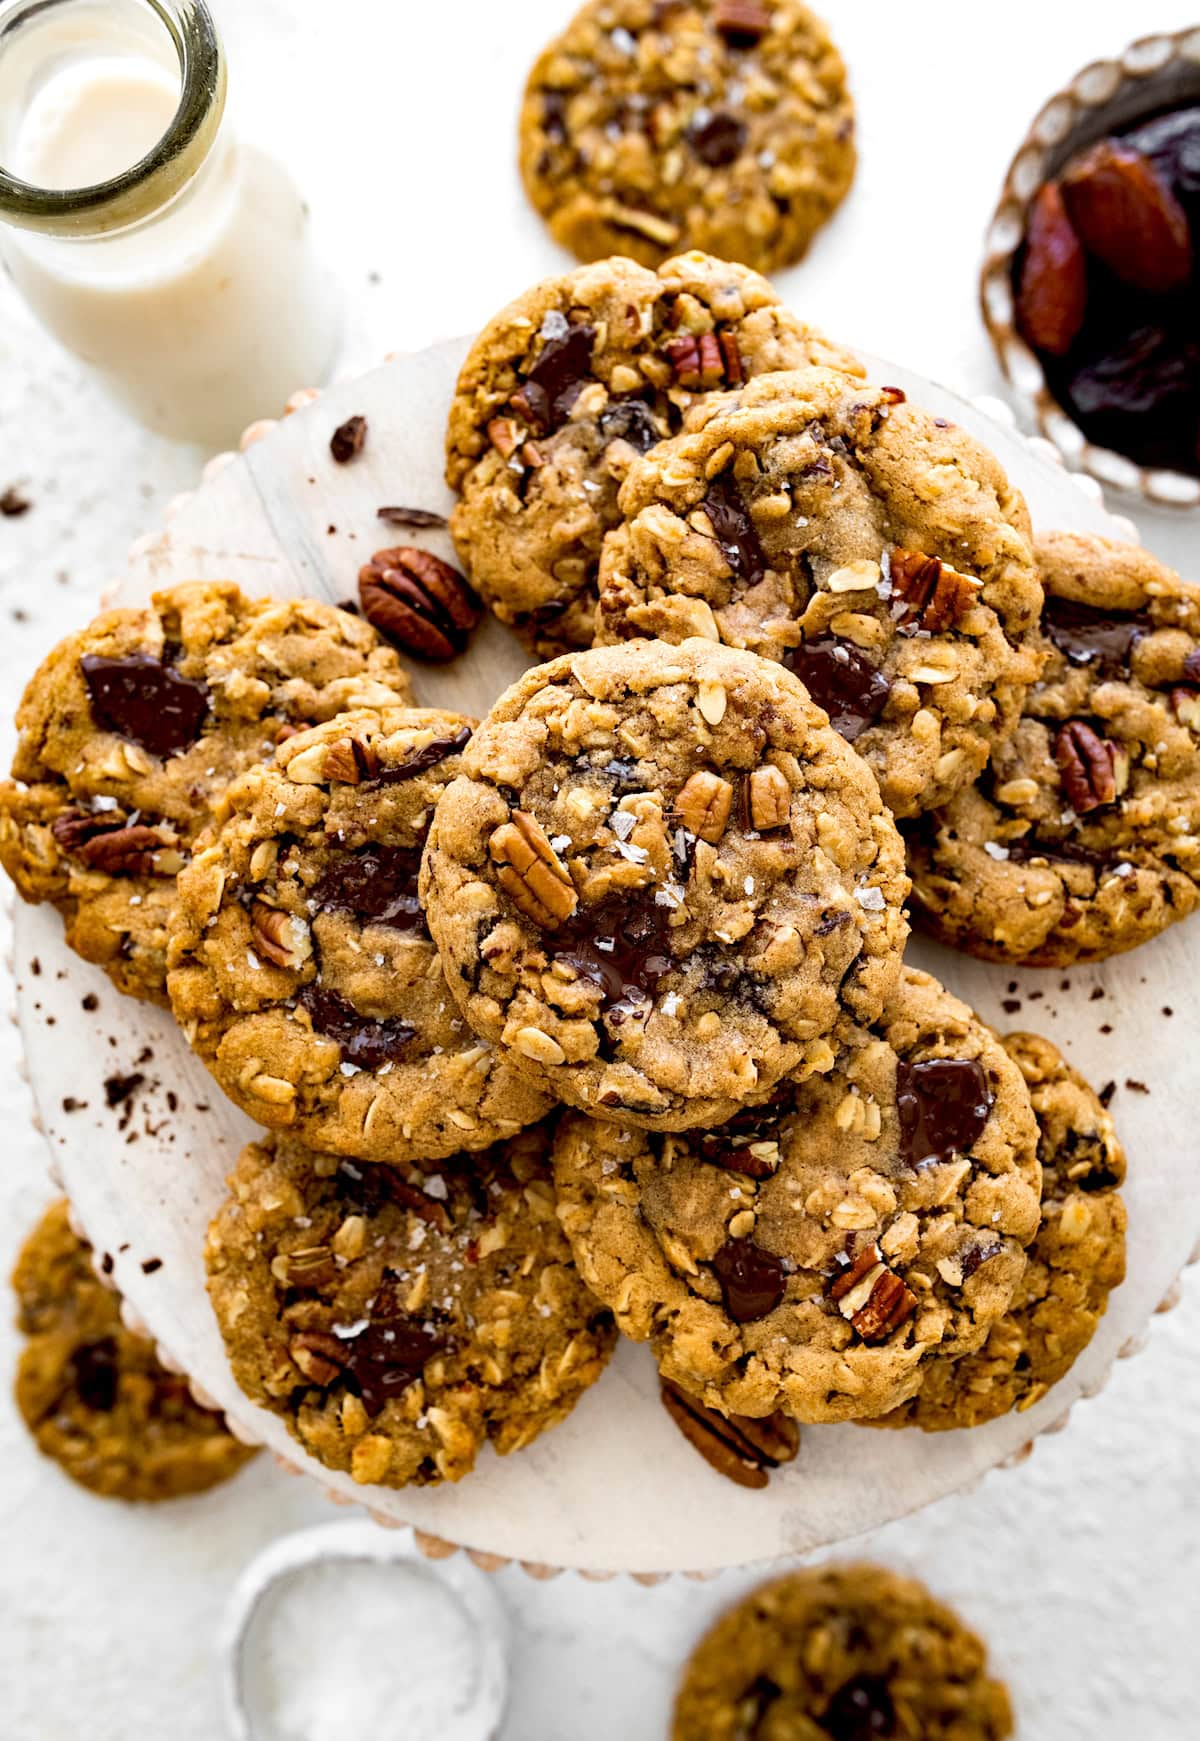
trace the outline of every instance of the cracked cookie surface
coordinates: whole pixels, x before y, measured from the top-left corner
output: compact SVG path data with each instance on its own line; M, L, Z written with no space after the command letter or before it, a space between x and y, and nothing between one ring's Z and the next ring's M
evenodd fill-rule
M703 248L770 272L798 261L851 186L856 166L855 117L842 59L822 22L796 0L674 0L591 0L540 56L528 79L520 120L520 164L528 196L559 242L585 261L621 251L650 266L682 247Z
M201 1407L192 1399L186 1378L166 1371L147 1338L131 1333L121 1321L119 1296L95 1276L90 1246L71 1230L65 1199L49 1209L22 1247L12 1278L18 1304L18 1327L28 1339L18 1362L15 1392L20 1411L41 1452L55 1460L70 1478L98 1495L134 1501L156 1501L201 1492L233 1476L256 1453L229 1434L220 1415Z
M310 1145L378 1163L433 1158L488 1146L547 1114L552 1101L491 1046L475 1039L448 990L418 897L418 874L425 835L437 798L458 772L474 723L457 714L396 707L348 712L280 744L271 761L251 771L218 802L216 827L178 879L179 902L172 918L169 985L174 1011L185 1034L231 1099L262 1124L287 1128Z
M121 992L165 1004L167 921L175 893L175 880L218 795L244 770L272 753L280 731L321 721L348 707L408 700L409 681L396 656L363 621L318 600L249 599L229 583L189 583L155 595L148 607L107 611L52 651L28 685L16 716L20 735L10 782L0 786L0 861L26 901L49 902L61 910L70 947L104 969Z
M1057 533L1039 540L1036 552L1046 595L1042 624L1045 669L1026 699L1021 723L975 788L923 820L908 836L916 902L923 926L949 945L991 960L1050 967L1102 960L1147 941L1200 906L1200 587L1185 583L1143 549L1090 535Z
M956 1362L935 1361L926 1372L919 1392L903 1409L873 1425L918 1426L929 1432L977 1426L1006 1413L1031 1407L1063 1378L1091 1340L1107 1308L1109 1294L1124 1281L1126 1211L1118 1188L1125 1177L1125 1156L1110 1117L1091 1087L1048 1040L1028 1033L1014 1033L1001 1042L1026 1079L1039 1129L1039 1154L1043 1169L1042 1222L1009 1311L993 1326L983 1349Z
M280 1415L306 1452L362 1484L398 1487L459 1480L473 1468L478 1452L490 1442L501 1455L520 1449L565 1417L603 1369L616 1338L609 1318L582 1285L557 1222L544 1130L532 1129L482 1155L459 1156L432 1170L371 1167L308 1150L285 1134L246 1147L230 1180L230 1196L210 1227L206 1250L209 1292L238 1384L252 1400Z
M891 1737L925 1741L1002 1741L1014 1731L1011 1703L1004 1684L988 1675L987 1649L981 1639L920 1583L868 1564L829 1564L796 1572L761 1586L719 1619L696 1648L686 1668L674 1711L672 1741L887 1741Z
M573 1116L563 1122L554 1147L561 1216L583 1278L634 1340L649 1341L665 1377L724 1413L760 1417L780 1409L806 1422L840 1421L877 1415L913 1395L932 1356L973 1352L1012 1301L1038 1221L1039 1173L1034 1122L1022 1076L984 1024L928 976L908 970L876 1031L861 1032L841 1051L832 1072L783 1087L774 1102L706 1132L657 1137Z
M599 554L605 533L620 523L617 492L635 458L680 429L687 409L707 393L767 372L817 363L861 375L861 365L781 306L771 285L747 268L693 252L651 271L622 256L542 281L494 318L477 339L459 377L447 434L447 482L462 495L450 525L460 556L492 610L542 657L593 644Z
M619 497L625 524L607 537L601 564L597 641L605 645L640 636L676 641L699 634L784 662L877 773L886 802L899 817L942 803L978 776L996 745L1015 729L1026 688L1037 676L1036 630L1041 595L1030 546L1027 509L994 457L962 430L907 403L897 389L869 387L839 372L813 369L763 377L693 409L685 433L649 453L632 468Z
M877 1016L897 979L906 926L902 908L906 887L899 839L871 775L786 672L748 654L696 640L674 649L643 643L570 655L529 673L506 693L463 753L463 774L446 789L435 813L422 874L422 894L451 988L473 1028L568 1104L635 1124L675 1130L721 1118L765 1097L783 1076L831 1068L839 1028Z

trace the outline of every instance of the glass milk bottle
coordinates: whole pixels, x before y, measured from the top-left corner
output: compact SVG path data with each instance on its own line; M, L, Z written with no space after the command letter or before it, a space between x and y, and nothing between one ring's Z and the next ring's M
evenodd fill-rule
M19 293L60 342L100 373L110 390L136 418L160 434L216 446L231 445L248 422L279 413L292 390L322 381L331 366L339 335L338 297L311 250L307 209L283 168L262 152L237 140L226 116L226 66L217 30L204 0L0 0L0 256Z

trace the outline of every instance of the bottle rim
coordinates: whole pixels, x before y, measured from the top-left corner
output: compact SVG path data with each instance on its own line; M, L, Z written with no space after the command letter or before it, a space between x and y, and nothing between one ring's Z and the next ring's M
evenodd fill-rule
M158 143L136 163L112 178L80 188L44 190L9 173L0 164L0 222L50 235L74 237L98 236L134 225L161 210L180 193L206 160L219 132L227 95L227 71L219 34L206 0L136 0L148 11L155 14L169 35L178 59L181 81L180 100L174 116ZM73 0L18 0L8 7L0 0L0 59L22 25L36 24L48 11Z

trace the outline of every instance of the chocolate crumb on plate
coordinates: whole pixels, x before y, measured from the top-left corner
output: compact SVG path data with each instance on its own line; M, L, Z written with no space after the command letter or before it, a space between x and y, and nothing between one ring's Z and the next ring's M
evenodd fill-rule
M341 465L349 463L361 453L367 437L368 425L366 417L361 415L353 415L334 431L330 441L330 452L335 462Z

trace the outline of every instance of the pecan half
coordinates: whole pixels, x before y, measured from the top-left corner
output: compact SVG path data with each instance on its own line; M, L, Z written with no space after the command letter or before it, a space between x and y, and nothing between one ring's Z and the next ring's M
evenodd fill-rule
M771 28L771 14L759 0L720 0L714 19L714 27L732 47L747 48L756 45Z
M271 1261L272 1276L288 1288L313 1289L327 1285L335 1279L338 1273L332 1250L328 1245L315 1245L277 1256Z
M109 875L149 876L158 874L173 875L180 867L182 861L178 852L171 849L169 859L164 854L175 845L174 840L167 840L154 828L141 824L135 824L95 834L82 840L72 849L72 854L88 868Z
M746 1488L761 1490L767 1486L770 1471L797 1458L800 1441L799 1425L780 1413L761 1419L725 1415L710 1409L669 1381L661 1381L661 1402L684 1437L718 1473Z
M727 781L707 770L691 775L677 796L674 808L676 816L691 833L710 844L717 844L723 836L732 808L734 787Z
M841 1313L865 1342L883 1341L916 1311L916 1297L897 1274L885 1265L880 1247L873 1242L854 1255L842 1260L846 1265L829 1287L829 1297L837 1303Z
M489 853L497 865L497 881L521 911L543 929L555 929L575 912L579 901L569 874L540 825L530 813L514 810L511 820L494 831L489 840Z
M1121 753L1113 742L1102 738L1083 720L1070 720L1059 729L1055 744L1055 757L1064 791L1074 811L1081 816L1115 801L1120 787L1118 764ZM1128 764L1125 760L1123 771L1127 777Z
M790 817L791 789L783 771L773 764L767 764L752 773L742 787L744 826L762 834L787 826Z
M378 772L378 761L370 745L352 736L337 741L327 746L323 761L323 777L331 782L355 785L375 778Z
M261 901L255 901L251 908L251 926L256 949L275 965L285 969L297 969L312 956L312 946L308 928L304 921L283 911L270 907Z
M122 811L93 812L80 808L71 808L58 815L51 824L51 834L63 852L74 856L85 843L102 834L114 832L126 827L126 816Z
M361 608L368 622L384 637L400 649L433 661L447 661L462 652L483 608L462 574L437 557L414 547L397 547L378 551L359 573L359 596Z
M931 633L941 632L957 623L974 602L982 584L977 578L961 573L935 557L897 548L890 552L890 569L893 591L910 606L902 621L907 624L918 620L922 628Z
M292 1336L288 1346L288 1351L294 1363L305 1377L318 1386L326 1387L343 1371L342 1348L336 1337L322 1331L305 1331Z
M671 365L678 385L689 391L708 390L723 383L732 386L741 385L745 380L745 368L733 334L710 332L699 335L682 335L669 341L664 348L666 357Z

